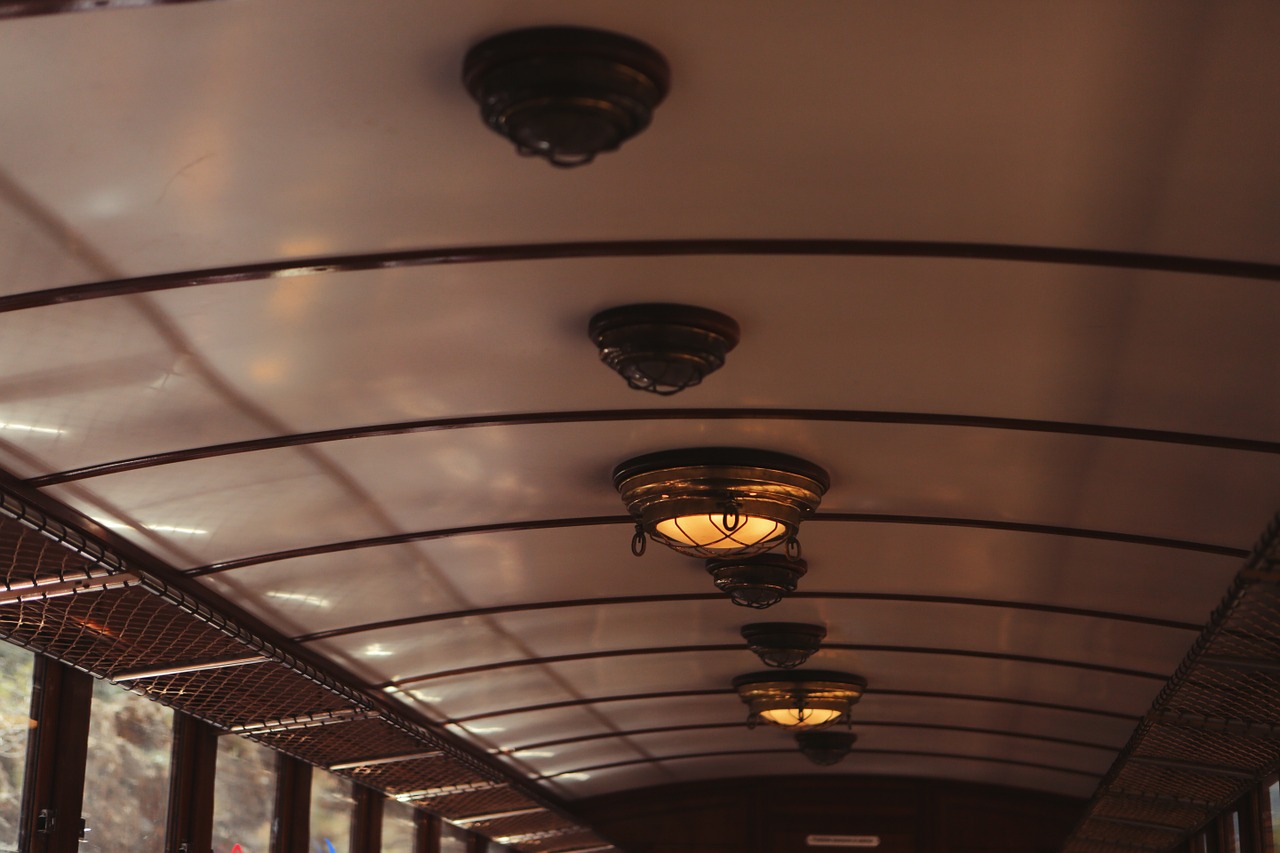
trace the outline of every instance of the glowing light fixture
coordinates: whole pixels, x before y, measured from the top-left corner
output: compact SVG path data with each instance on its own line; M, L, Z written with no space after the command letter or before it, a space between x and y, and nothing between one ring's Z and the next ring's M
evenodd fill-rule
M599 349L601 360L625 379L631 388L668 396L700 383L704 377L723 366L726 354L738 344L740 328L732 318L711 310L690 306L670 304L639 304L613 308L596 314L589 323L588 334Z
M813 514L830 484L825 470L799 458L780 453L738 448L715 447L659 452L630 459L616 467L612 478L627 508L638 524L631 548L638 557L645 552L646 535L684 554L697 557L729 558L759 554L785 543L788 556L798 558L801 552L796 536L801 520Z
M841 723L849 724L852 705L859 701L866 687L866 680L854 674L824 670L758 672L734 678L733 686L749 709L748 726L753 728L762 722L797 731L815 730Z

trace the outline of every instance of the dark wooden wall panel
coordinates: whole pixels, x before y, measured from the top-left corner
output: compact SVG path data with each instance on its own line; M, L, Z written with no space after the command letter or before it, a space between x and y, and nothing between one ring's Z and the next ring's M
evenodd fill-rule
M1057 853L1086 804L1082 800L996 787L888 777L803 776L724 780L674 785L604 796L575 803L578 813L629 853L816 853L831 849L806 846L808 835L875 835L881 837L880 853Z

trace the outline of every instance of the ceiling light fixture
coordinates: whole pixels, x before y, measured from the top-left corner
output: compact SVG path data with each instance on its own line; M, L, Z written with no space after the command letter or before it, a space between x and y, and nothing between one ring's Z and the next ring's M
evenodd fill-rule
M726 354L738 344L740 332L738 325L732 318L718 312L691 306L655 303L621 306L603 311L592 317L588 329L589 336L599 349L602 362L625 378L631 388L668 396L700 383L704 377L723 366Z
M736 448L700 448L653 453L627 460L616 467L612 478L630 514L637 520L631 550L638 556L645 552L646 535L688 556L724 558L757 555L785 543L788 557L799 559L800 547L796 535L801 519L813 515L830 482L825 470L799 458L780 453Z
M853 744L857 741L857 735L851 732L827 731L807 731L798 733L795 738L801 752L813 763L822 766L831 766L838 763L851 752Z
M788 672L760 672L743 675L732 680L740 699L749 707L748 726L753 728L762 722L797 731L820 729L840 723L850 723L851 708L861 697L867 685L866 679L848 673L823 670L799 670Z
M471 47L464 60L463 82L480 106L482 117L493 130L513 141L520 155L543 157L556 166L569 167L590 163L598 154L614 150L648 126L654 109L669 91L670 71L664 57L648 45L620 34L576 27L537 27L500 34Z
M750 623L741 628L741 633L751 651L758 655L765 665L776 668L791 669L804 664L812 654L818 651L822 640L826 635L826 628L820 625L789 622Z
M794 591L800 578L807 573L807 562L802 559L790 559L780 554L766 554L755 557L723 560L711 559L706 562L706 569L712 577L717 588L726 593L734 604L755 609L765 609L780 601L785 595Z

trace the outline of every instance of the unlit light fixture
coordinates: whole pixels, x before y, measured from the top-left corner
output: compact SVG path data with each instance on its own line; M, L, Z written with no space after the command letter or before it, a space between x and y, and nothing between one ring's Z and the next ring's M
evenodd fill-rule
M800 750L810 761L820 766L831 766L838 763L851 752L853 744L857 741L857 735L851 732L827 731L805 731L797 734L795 739Z
M621 306L603 311L592 317L588 329L589 336L599 349L602 361L625 379L631 388L663 395L671 395L700 383L704 377L723 366L726 354L738 344L740 331L736 322L726 315L707 309L684 305L655 303Z
M734 604L755 609L765 609L780 601L785 595L794 591L800 578L807 573L807 562L802 559L790 559L780 554L765 554L753 557L732 559L709 559L705 568L712 577L717 588L726 593Z
M851 706L859 701L867 685L866 680L854 674L823 670L799 670L787 672L760 672L743 675L733 679L733 686L740 698L749 707L748 726L753 727L762 722L797 731L820 729L840 723L850 723Z
M796 535L801 520L812 515L830 484L825 470L797 457L766 451L720 447L659 452L630 459L616 467L612 478L627 508L638 524L631 548L637 556L644 553L646 535L684 554L697 557L743 557L762 553L786 542L788 557L799 558L799 545Z
M668 93L670 72L664 57L648 45L617 33L574 27L537 27L500 34L471 47L464 60L463 83L480 106L483 119L495 131L515 142L519 154L543 157L556 166L568 167L589 164L598 154L614 150L648 126L654 109Z
M785 669L792 669L805 663L811 655L818 651L822 640L826 635L826 628L820 625L789 622L770 622L744 625L740 630L749 647L767 666Z

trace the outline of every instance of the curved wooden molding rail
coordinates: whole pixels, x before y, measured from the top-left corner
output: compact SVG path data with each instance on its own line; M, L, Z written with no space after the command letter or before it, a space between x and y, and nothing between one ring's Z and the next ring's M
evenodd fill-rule
M626 514L505 522L421 531L327 543L237 558L184 570L186 575L197 577L268 563L324 554L434 540L466 535L607 525L634 525L634 520ZM1248 550L1214 544L1161 537L1042 524L998 520L892 514L831 512L820 513L806 523L835 522L899 524L973 528L1081 538L1192 551L1227 557L1241 558L1248 555ZM111 532L100 528L101 535Z
M855 746L848 757L855 758L859 755L873 755L932 758L985 762L1083 776L1094 779L1101 779L1102 773L1055 765L986 756L926 751L861 749ZM746 755L775 754L800 755L798 749L775 749L736 750L680 754L628 760L572 769L537 777L540 780L553 780L558 777L643 764L660 764L666 762Z
M667 409L631 409L518 413L427 419L331 429L238 441L137 456L29 478L27 484L38 488L141 469L254 452L386 436L480 428L664 420L779 420L991 429L1174 444L1280 455L1280 442L1172 431L1071 422L968 415L861 410L775 408L671 408Z
M927 723L854 719L853 726L859 728L890 728L953 732L1008 737L1103 751L1112 756L1117 750L1120 744L1105 744L1051 736L977 727ZM528 751L592 741L634 737L651 734L744 728L744 722L740 719L734 722L661 727L615 731L531 743L502 750L503 754L516 754Z
M642 604L708 601L721 601L726 598L722 593L712 592L613 597L535 602L445 612L360 624L291 637L292 641L304 643L381 630L493 615L586 607L597 608ZM912 594L883 593L796 591L786 597L794 600L867 601L924 604L935 604L1018 610L1133 623L1156 627L1197 632L1202 628L1199 624L1111 611L1104 611L1018 601Z
M490 718L616 702L649 701L719 695L737 695L731 688L655 692L565 700L537 705L519 706L459 717L444 721L444 724L464 724ZM868 688L866 695L876 695L934 699L948 701L968 701L1008 705L1097 716L1134 723L1141 719L1140 715L1084 706L1076 706L999 696L932 691Z
M902 240L834 239L696 239L594 241L428 248L279 260L110 280L27 292L0 297L0 313L117 296L277 278L428 266L565 259L715 256L785 256L898 258L997 261L1124 269L1280 282L1280 265L1224 259L1105 250L984 243Z
M730 651L739 652L746 650L742 643L622 649L585 652L543 657L532 657L471 666L425 674L410 676L372 685L374 689L400 688L446 678L533 666L622 657ZM878 653L909 654L961 657L1071 668L1094 672L1166 682L1170 675L1086 662L1017 654L944 648L865 644L824 643L821 649Z
M58 14L62 13L151 6L190 2L197 2L201 0L0 0L0 20L17 17Z

